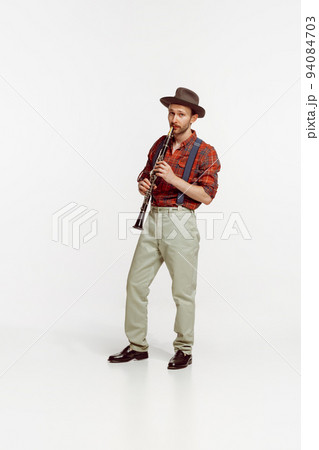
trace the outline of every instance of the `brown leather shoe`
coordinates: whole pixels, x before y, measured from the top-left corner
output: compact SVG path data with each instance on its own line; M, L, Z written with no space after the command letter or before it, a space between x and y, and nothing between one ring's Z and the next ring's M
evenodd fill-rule
M130 345L129 345L120 352L116 354L109 356L108 361L112 363L118 363L127 362L135 359L136 360L140 360L148 358L148 353L147 351L143 352L137 351L130 349Z
M179 369L184 368L191 364L192 364L192 355L184 354L181 350L177 350L175 354L170 360L167 368L170 369Z

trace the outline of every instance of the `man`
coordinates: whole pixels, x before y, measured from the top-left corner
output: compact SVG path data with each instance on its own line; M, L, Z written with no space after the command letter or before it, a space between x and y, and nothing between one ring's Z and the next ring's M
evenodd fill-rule
M198 117L204 117L205 111L199 104L199 98L195 92L185 88L177 88L175 96L160 98L161 103L168 108L168 119L170 127L173 127L173 138L170 142L163 160L154 167L157 177L153 192L150 212L145 223L144 229L139 238L127 280L127 290L125 324L125 332L130 344L119 353L110 356L108 360L113 363L127 362L133 360L140 360L148 358L147 327L147 300L150 285L163 262L167 265L172 281L172 292L176 307L174 330L178 335L173 343L175 354L169 361L168 369L182 369L192 363L192 348L194 340L194 326L195 298L197 275L197 262L200 238L196 223L195 210L201 203L210 204L216 193L218 185L217 173L221 168L215 149L197 138L196 133L191 127ZM147 163L138 178L138 190L144 196L150 186L150 175L156 155L167 136L162 136L149 151Z

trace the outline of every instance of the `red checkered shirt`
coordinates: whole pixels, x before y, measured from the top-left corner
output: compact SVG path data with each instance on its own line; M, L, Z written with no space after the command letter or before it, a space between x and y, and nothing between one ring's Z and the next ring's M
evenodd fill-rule
M218 186L218 173L221 167L215 148L202 141L195 158L188 182L195 185L202 186L207 194L213 199L216 194ZM167 149L164 160L169 164L176 175L181 178L188 158L189 153L197 137L196 133L193 129L191 136L181 144L180 148L175 150L172 154L172 141ZM172 185L168 183L161 177L157 177L156 182L157 188L153 190L151 206L177 206L176 200L179 190ZM149 151L146 165L136 180L140 181L146 178L150 179L150 175L153 165L152 161L157 148L165 140L166 136L163 136L157 140ZM201 203L189 197L185 193L184 198L183 206L190 209L195 209L199 207Z

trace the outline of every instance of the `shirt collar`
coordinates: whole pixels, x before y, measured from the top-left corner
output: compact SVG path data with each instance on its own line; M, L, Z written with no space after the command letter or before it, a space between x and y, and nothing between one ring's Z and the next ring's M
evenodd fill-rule
M182 142L179 148L182 151L189 152L197 138L197 136L196 131L191 129L191 135L186 140Z

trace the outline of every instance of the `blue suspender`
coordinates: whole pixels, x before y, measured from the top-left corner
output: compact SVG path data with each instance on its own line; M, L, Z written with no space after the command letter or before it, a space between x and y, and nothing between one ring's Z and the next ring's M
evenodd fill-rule
M194 161L202 141L198 138L197 138L193 145L192 149L190 150L189 154L184 170L182 178L186 181L188 181ZM178 205L182 205L184 201L184 194L181 192L179 192L177 198L177 203ZM161 143L156 150L153 157L152 162L154 167L155 162L160 151L162 147Z
M201 145L202 140L198 138L197 138L189 154L185 167L182 178L183 180L188 181L194 161L200 145ZM177 198L177 203L178 205L182 205L184 201L184 194L181 192L179 192Z
M161 150L163 146L163 142L161 142L158 146L155 152L152 160L152 165L154 169L154 167L155 163L160 151Z

